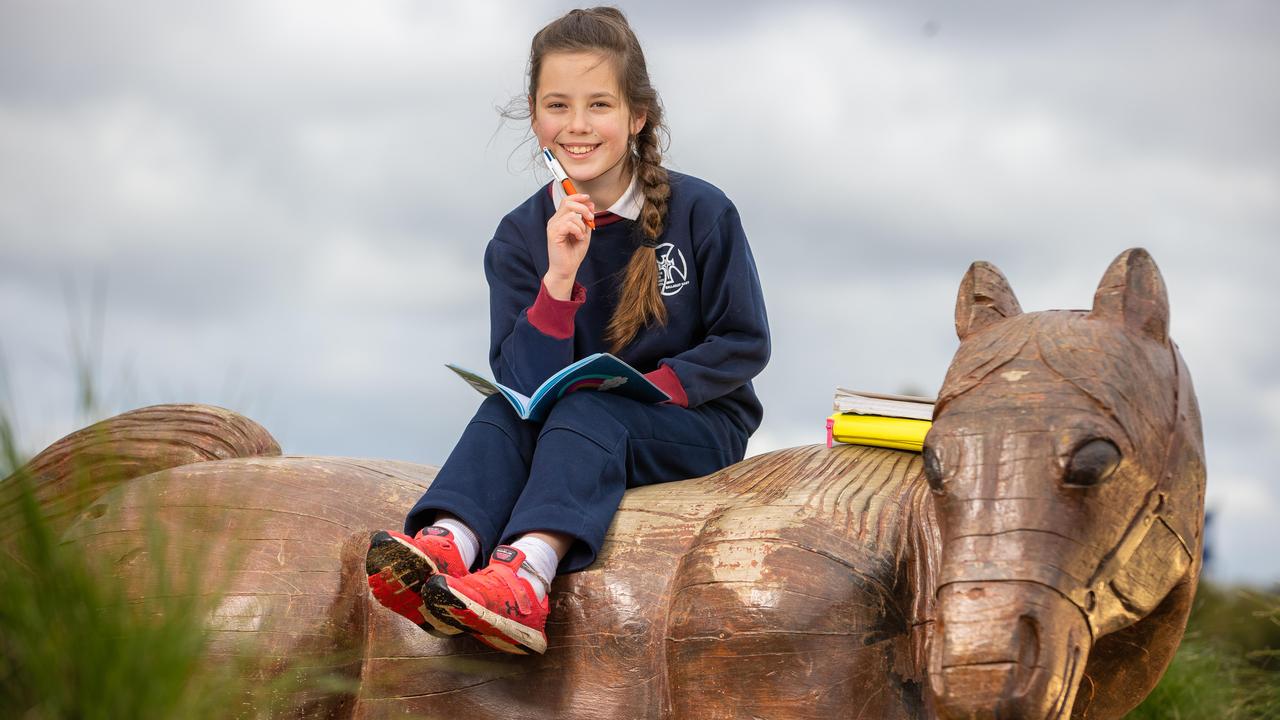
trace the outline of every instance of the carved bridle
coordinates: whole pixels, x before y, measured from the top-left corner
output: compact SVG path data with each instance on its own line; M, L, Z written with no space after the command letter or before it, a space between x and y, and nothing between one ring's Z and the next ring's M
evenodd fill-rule
M1126 567L1166 509L1168 500L1168 484L1173 482L1174 464L1183 453L1185 442L1183 429L1179 426L1181 419L1187 417L1190 409L1187 394L1181 391L1186 370L1174 344L1170 342L1169 347L1175 372L1174 395L1174 410L1167 434L1168 440L1155 486L1149 491L1129 522L1124 533L1115 545L1105 554L1087 583L1068 592L1055 588L1080 608L1084 614L1094 637L1116 628L1102 626L1101 618L1107 607L1106 598L1115 598L1131 621L1140 620L1140 615L1118 598L1110 586L1120 572ZM1182 562L1172 562L1164 577L1171 578L1183 575L1195 556L1192 547L1177 529L1167 524L1164 525L1178 541L1185 552Z

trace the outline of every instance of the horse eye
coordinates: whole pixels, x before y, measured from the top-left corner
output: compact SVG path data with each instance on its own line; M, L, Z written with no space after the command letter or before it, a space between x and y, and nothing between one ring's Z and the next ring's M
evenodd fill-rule
M1085 487L1097 485L1110 477L1120 463L1121 457L1120 451L1111 441L1103 439L1093 439L1078 447L1070 459L1064 482L1069 485Z
M932 447L926 446L923 450L924 473L930 487L934 492L943 493L942 474L942 468L940 460Z

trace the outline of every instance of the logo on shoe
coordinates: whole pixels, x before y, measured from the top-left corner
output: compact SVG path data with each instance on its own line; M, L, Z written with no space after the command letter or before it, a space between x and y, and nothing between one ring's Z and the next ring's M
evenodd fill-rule
M517 551L513 548L502 546L498 546L493 553L493 558L501 562L511 562L516 556Z
M429 526L424 530L424 534L439 536L448 536L450 533L447 529L434 526Z

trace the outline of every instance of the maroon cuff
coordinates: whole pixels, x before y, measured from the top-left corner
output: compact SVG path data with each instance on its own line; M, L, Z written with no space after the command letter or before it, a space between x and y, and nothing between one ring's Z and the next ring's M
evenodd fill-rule
M668 365L660 365L658 369L643 376L670 396L670 402L681 407L688 407L688 398L681 382L672 368Z
M571 293L570 300L558 300L550 295L544 283L540 285L539 293L533 305L528 309L527 316L531 325L544 334L557 339L567 339L574 335L574 319L577 309L585 302L586 292L584 286L575 281Z

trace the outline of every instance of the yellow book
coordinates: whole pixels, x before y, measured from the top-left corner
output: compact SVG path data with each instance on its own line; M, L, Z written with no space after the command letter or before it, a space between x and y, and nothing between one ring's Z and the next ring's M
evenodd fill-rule
M834 441L855 444L883 447L921 452L925 436L931 426L931 422L926 420L847 413L836 413L827 418L828 446Z

